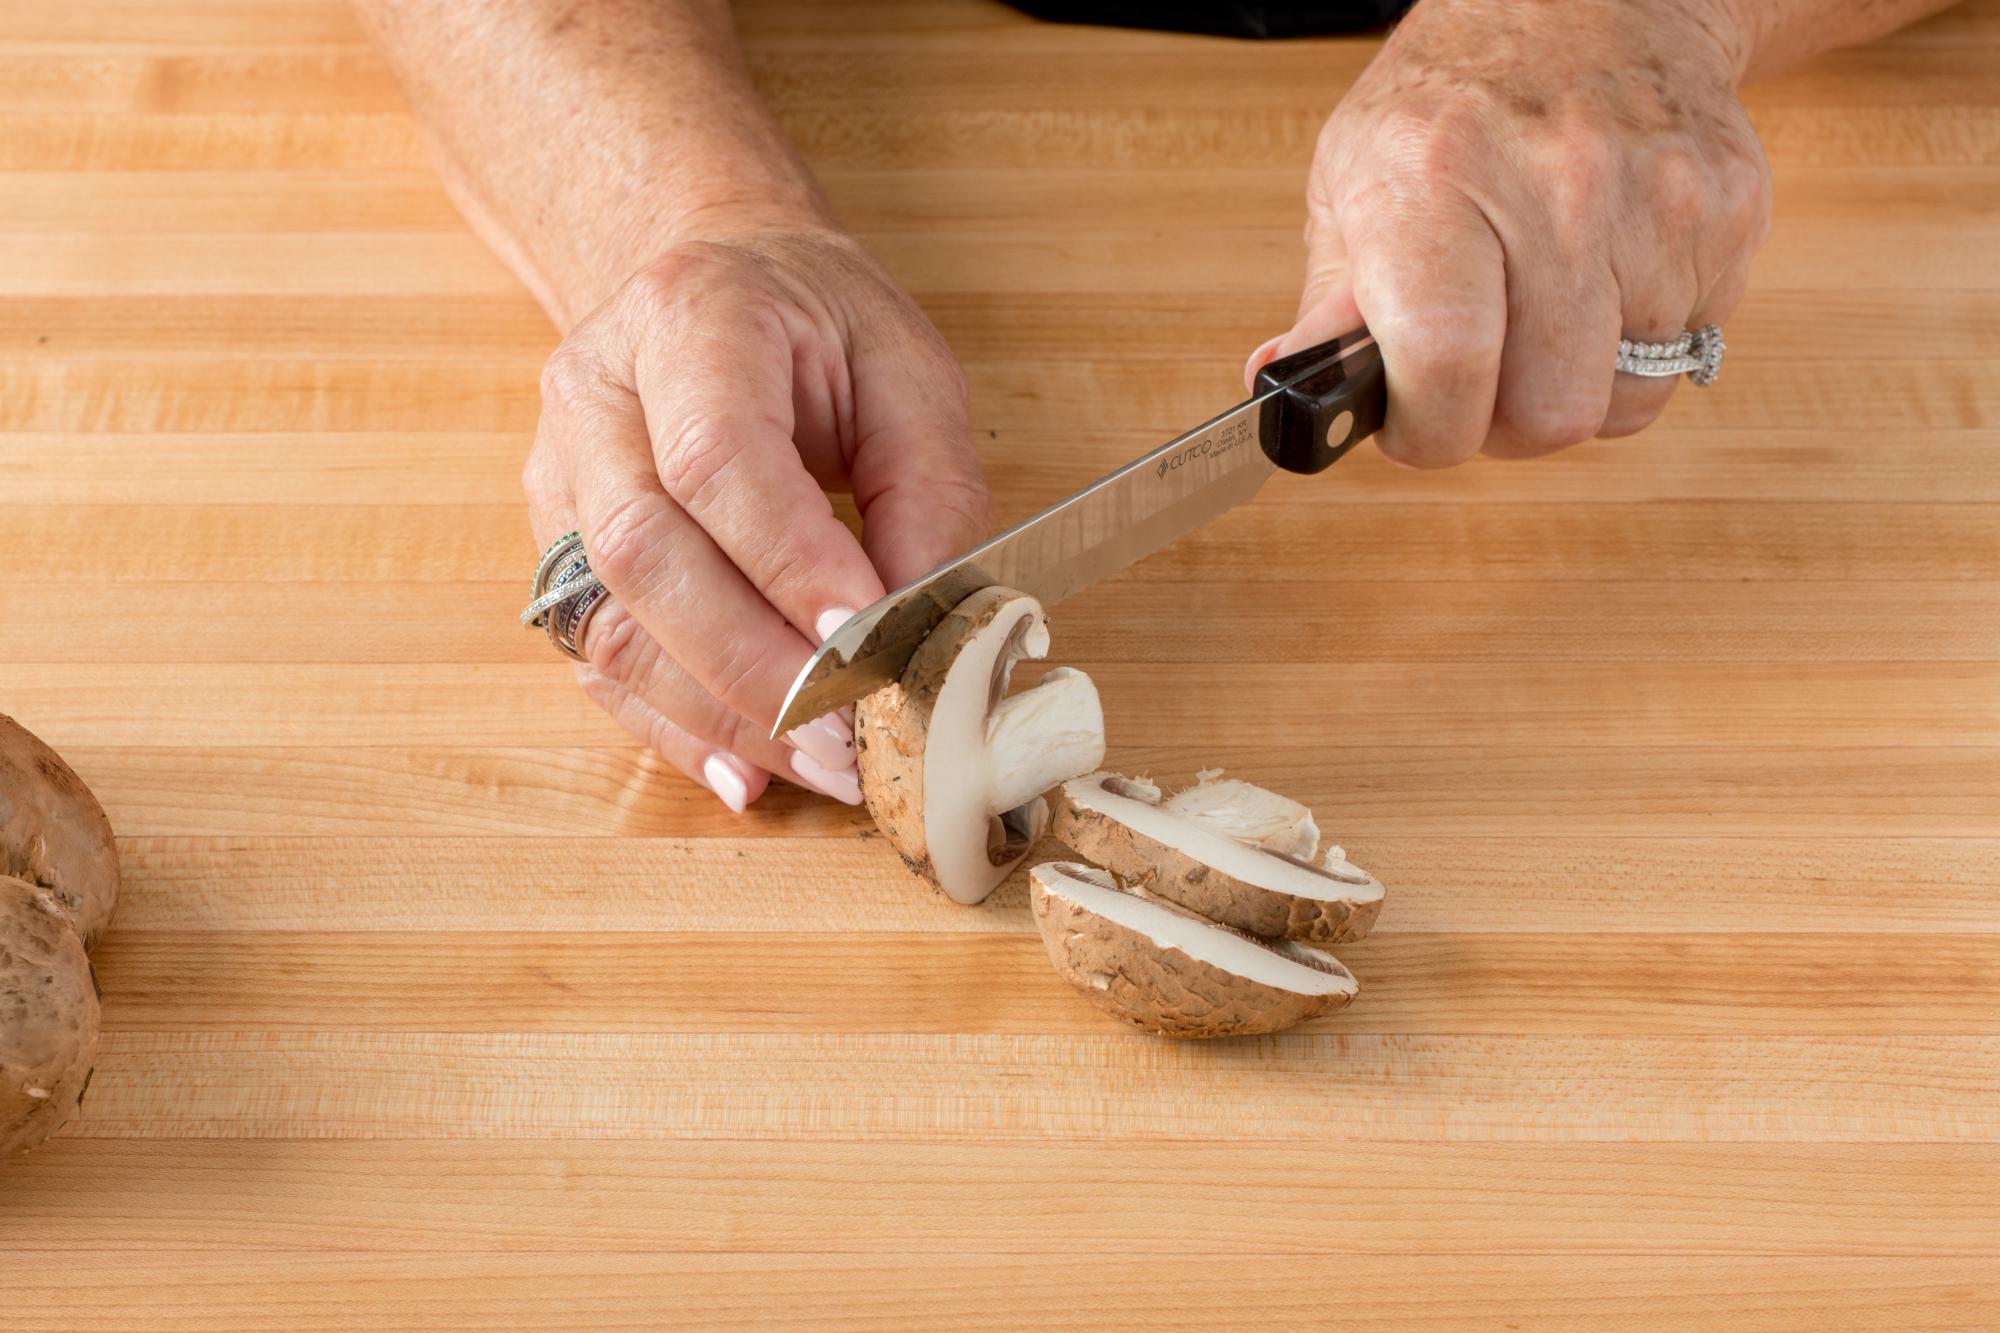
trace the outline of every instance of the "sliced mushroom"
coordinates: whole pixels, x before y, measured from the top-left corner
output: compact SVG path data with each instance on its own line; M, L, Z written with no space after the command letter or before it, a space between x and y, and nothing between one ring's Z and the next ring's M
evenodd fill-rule
M1361 938L1372 928L1383 899L1383 885L1342 858L1318 866L1288 848L1303 848L1311 814L1301 821L1287 808L1296 804L1246 784L1206 783L1162 801L1158 787L1104 772L1064 782L1051 833L1082 857L1157 896L1167 898L1211 920L1262 936L1331 944Z
M1049 811L1041 795L1063 780L1101 765L1105 747L1102 707L1089 677L1070 668L1051 669L1033 689L1008 697L1008 680L1016 661L1045 656L1050 641L1042 608L1032 596L994 586L974 594L955 608L921 645L898 682L861 701L856 710L857 767L868 810L912 871L960 903L982 901L1031 850L1047 826Z
M1038 926L1055 969L1101 1011L1149 1032L1172 1037L1205 1038L1274 1032L1348 1004L1358 988L1354 978L1333 956L1292 941L1259 939L1122 885L1111 875L1088 865L1058 862L1035 866L1031 873L1031 902Z
M0 877L0 1159L36 1146L67 1121L79 1106L96 1056L99 1033L99 1003L89 960L71 917L49 890L13 877Z
M111 827L100 804L78 776L51 748L10 718L0 714L0 875L17 877L46 889L73 919L87 949L93 947L111 919L119 888L119 867Z

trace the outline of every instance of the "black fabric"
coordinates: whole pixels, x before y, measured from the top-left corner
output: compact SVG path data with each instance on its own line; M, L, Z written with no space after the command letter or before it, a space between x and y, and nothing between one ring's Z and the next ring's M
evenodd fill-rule
M1266 3L1232 3L1227 0L1007 0L1021 11L1047 21L1166 30L1250 38L1280 38L1353 32L1382 27L1399 17L1413 0L1270 0Z

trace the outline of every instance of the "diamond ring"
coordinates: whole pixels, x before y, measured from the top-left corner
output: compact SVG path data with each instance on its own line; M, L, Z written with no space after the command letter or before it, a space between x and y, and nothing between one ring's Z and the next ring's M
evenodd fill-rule
M1617 348L1616 371L1646 377L1670 377L1685 373L1700 388L1715 383L1725 350L1721 327L1712 323L1695 330L1686 330L1669 342L1650 342L1621 338Z
M579 531L571 531L558 538L540 557L531 585L531 600L518 619L524 627L545 629L552 644L566 655L578 661L585 660L581 648L587 620L609 599L608 590L591 570Z

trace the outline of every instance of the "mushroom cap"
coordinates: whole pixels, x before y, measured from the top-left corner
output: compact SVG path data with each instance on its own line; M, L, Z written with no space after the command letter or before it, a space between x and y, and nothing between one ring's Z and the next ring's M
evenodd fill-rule
M103 809L76 773L49 746L10 718L0 714L0 875L16 877L45 888L73 919L87 949L94 946L111 919L119 889L119 866L111 827Z
M67 1122L80 1105L95 1060L99 1035L99 1001L89 959L70 916L46 889L12 877L0 879L0 1159L35 1146Z
M1087 860L1158 897L1167 898L1211 920L1260 936L1334 944L1365 937L1379 914L1384 893L1382 884L1342 859L1320 866L1286 852L1230 836L1226 822L1175 810L1173 797L1162 803L1157 786L1099 772L1063 784L1051 828L1052 835ZM1283 844L1300 845L1293 830L1272 835Z
M863 699L856 707L856 751L861 790L871 814L911 871L960 903L979 903L1028 855L1048 823L1048 804L1040 795L998 811L989 724L1005 697L1012 666L1023 657L1042 657L1050 638L1040 603L1026 594L995 585L975 593L953 609L919 647L898 681ZM1101 719L1092 689L1089 700L1100 738L1094 762L1101 762Z
M1349 1003L1358 988L1352 974L1332 956L1292 941L1258 939L1118 883L1114 877L1089 865L1055 862L1036 866L1031 873L1031 904L1047 951L1058 973L1104 1013L1148 1032L1173 1037L1198 1039L1276 1032Z

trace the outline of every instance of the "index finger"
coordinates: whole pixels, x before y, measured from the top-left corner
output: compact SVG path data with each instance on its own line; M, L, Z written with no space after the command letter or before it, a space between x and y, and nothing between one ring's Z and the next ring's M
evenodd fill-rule
M817 626L829 611L865 608L885 592L860 543L837 518L824 491L808 473L794 442L793 349L781 315L755 305L677 326L637 350L635 379L644 408L654 469L667 495L704 530L765 601L816 644Z
M1507 277L1502 246L1485 216L1472 202L1454 193L1409 200L1380 194L1355 200L1343 214L1342 230L1351 262L1354 302L1384 356L1389 402L1378 444L1387 455L1415 467L1443 467L1463 462L1479 452L1492 424L1507 323Z

